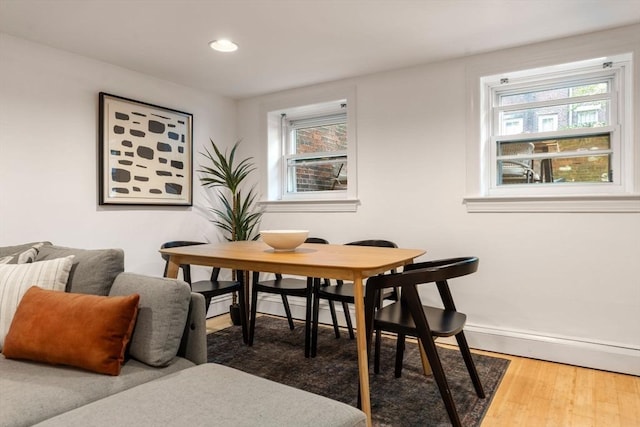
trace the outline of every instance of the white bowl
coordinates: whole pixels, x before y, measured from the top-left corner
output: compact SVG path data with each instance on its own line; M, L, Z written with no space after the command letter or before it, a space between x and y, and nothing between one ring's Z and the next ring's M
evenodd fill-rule
M276 251L281 252L293 251L305 241L309 233L309 230L261 230L260 233L262 240Z

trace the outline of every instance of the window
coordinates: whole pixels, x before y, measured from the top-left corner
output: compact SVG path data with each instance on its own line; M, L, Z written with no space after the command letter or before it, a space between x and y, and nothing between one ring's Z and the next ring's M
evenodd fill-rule
M523 132L523 118L504 117L502 125L502 134L507 135L519 134Z
M632 154L629 124L624 121L629 116L631 91L624 85L630 82L630 55L624 55L613 60L587 61L559 66L484 77L480 79L484 99L485 139L487 146L483 160L489 173L484 192L489 196L552 196L574 194L611 194L625 192L632 184L630 166L623 156Z
M588 105L576 108L577 118L576 122L578 126L595 126L598 122L598 115L600 107L599 105Z
M281 102L276 102L262 106L266 120L267 147L267 179L262 183L263 205L269 212L330 211L355 211L358 203L356 196L356 167L355 89L336 88L304 95L288 97Z
M541 114L538 118L538 131L543 132L554 131L558 129L558 114Z
M347 134L346 113L338 113L298 119L291 119L284 112L281 116L285 130L284 137L285 155L283 163L285 169L284 174L286 176L284 194L290 196L307 192L346 191L348 184L348 175ZM341 104L340 108L346 109L346 104Z

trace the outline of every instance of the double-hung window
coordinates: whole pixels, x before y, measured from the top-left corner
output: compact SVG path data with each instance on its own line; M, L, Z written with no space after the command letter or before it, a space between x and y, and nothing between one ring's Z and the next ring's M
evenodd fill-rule
M357 209L356 161L355 88L336 87L321 91L306 91L263 105L267 139L266 178L262 183L263 199L261 203L269 212L324 212L329 211L352 212Z
M625 95L624 72L629 63L624 61L609 61L587 66L575 64L561 71L552 68L522 73L513 77L496 76L483 79L487 103L490 155L487 159L490 163L489 194L497 195L564 194L608 193L620 191L624 182L624 134L623 123Z
M483 75L472 69L468 75L470 83L479 84L478 91L470 91L470 105L479 107L469 109L470 136L467 149L478 157L468 157L472 173L467 181L468 196L464 198L469 212L485 212L551 211L560 212L610 211L635 212L640 208L640 181L638 175L639 153L634 145L633 84L637 71L633 71L633 55L629 53L550 66L498 73Z

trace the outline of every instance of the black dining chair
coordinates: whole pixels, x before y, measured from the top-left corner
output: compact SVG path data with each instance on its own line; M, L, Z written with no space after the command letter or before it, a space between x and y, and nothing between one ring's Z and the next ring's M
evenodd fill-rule
M353 325L348 304L353 304L355 300L354 295L353 283L349 282L346 283L341 280L337 280L337 285L331 285L329 280L324 280L317 283L314 289L314 298L311 352L312 357L315 357L317 353L317 342L319 310L319 302L323 299L328 301L335 337L340 339L340 330L335 308L334 302L338 302L342 304L343 311L350 339L354 339L355 335L353 329ZM398 248L395 243L387 240L373 239L368 240L361 240L347 243L344 245L359 246L370 246L375 247ZM394 289L384 294L383 298L388 299L398 300L398 291ZM395 268L392 272L396 272Z
M402 273L390 274L368 278L365 300L365 312L368 342L370 348L373 329L397 333L396 367L395 374L398 378L401 374L405 339L407 335L417 337L422 346L427 357L450 419L454 426L461 426L460 421L438 353L433 337L444 337L455 336L461 353L478 397L484 398L485 394L463 331L466 320L466 315L457 311L448 284L450 279L471 274L477 271L479 261L477 257L460 257L406 265ZM418 291L418 285L435 283L445 308L427 306L422 304ZM376 310L379 292L390 287L401 287L401 297L399 301ZM374 372L379 372L379 351L375 351Z
M280 274L275 274L275 280L259 280L259 272L254 272L253 277L252 286L251 311L248 342L250 346L253 345L257 310L258 292L276 294L281 296L282 301L290 329L294 330L294 324L288 299L288 296L293 296L305 298L306 302L305 331L305 348L304 346L305 357L309 357L311 344L310 342L312 315L312 304L314 284L314 278L308 277L305 279L293 277L284 277ZM315 237L310 237L305 240L305 243L328 244L326 239Z
M239 280L223 281L218 279L220 268L214 266L209 280L203 280L192 282L191 277L191 269L189 264L182 264L178 267L183 271L183 278L190 286L192 291L201 294L205 297L205 315L213 298L222 295L237 292L240 309L241 324L244 343L248 343L248 330L246 317L247 309L245 302L244 291L244 274L239 271L235 273ZM161 245L161 249L205 244L204 242L188 241L170 241ZM162 254L162 257L165 261L164 276L166 276L169 259L168 255Z

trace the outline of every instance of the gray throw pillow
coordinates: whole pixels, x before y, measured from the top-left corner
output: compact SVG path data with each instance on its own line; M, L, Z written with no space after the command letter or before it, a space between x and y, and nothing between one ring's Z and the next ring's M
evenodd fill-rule
M66 292L91 294L102 296L108 295L113 282L118 274L124 271L124 253L122 249L80 249L64 247L52 245L46 245L41 247L35 261L47 260L65 257L70 255L74 255L74 261L67 285Z
M34 245L28 249L24 251L15 253L4 257L0 257L0 264L21 264L32 263L35 259L38 253L39 249L44 243L39 243Z
M190 287L184 282L178 280L153 277L130 273L121 273L115 280L110 293L111 296L124 296L134 294L140 294L139 308L136 323L131 340L129 351L130 356L146 364L156 367L167 366L176 357L185 328L191 296Z
M0 259L22 253L28 250L36 245L51 245L51 242L31 242L28 243L17 245L0 247Z

